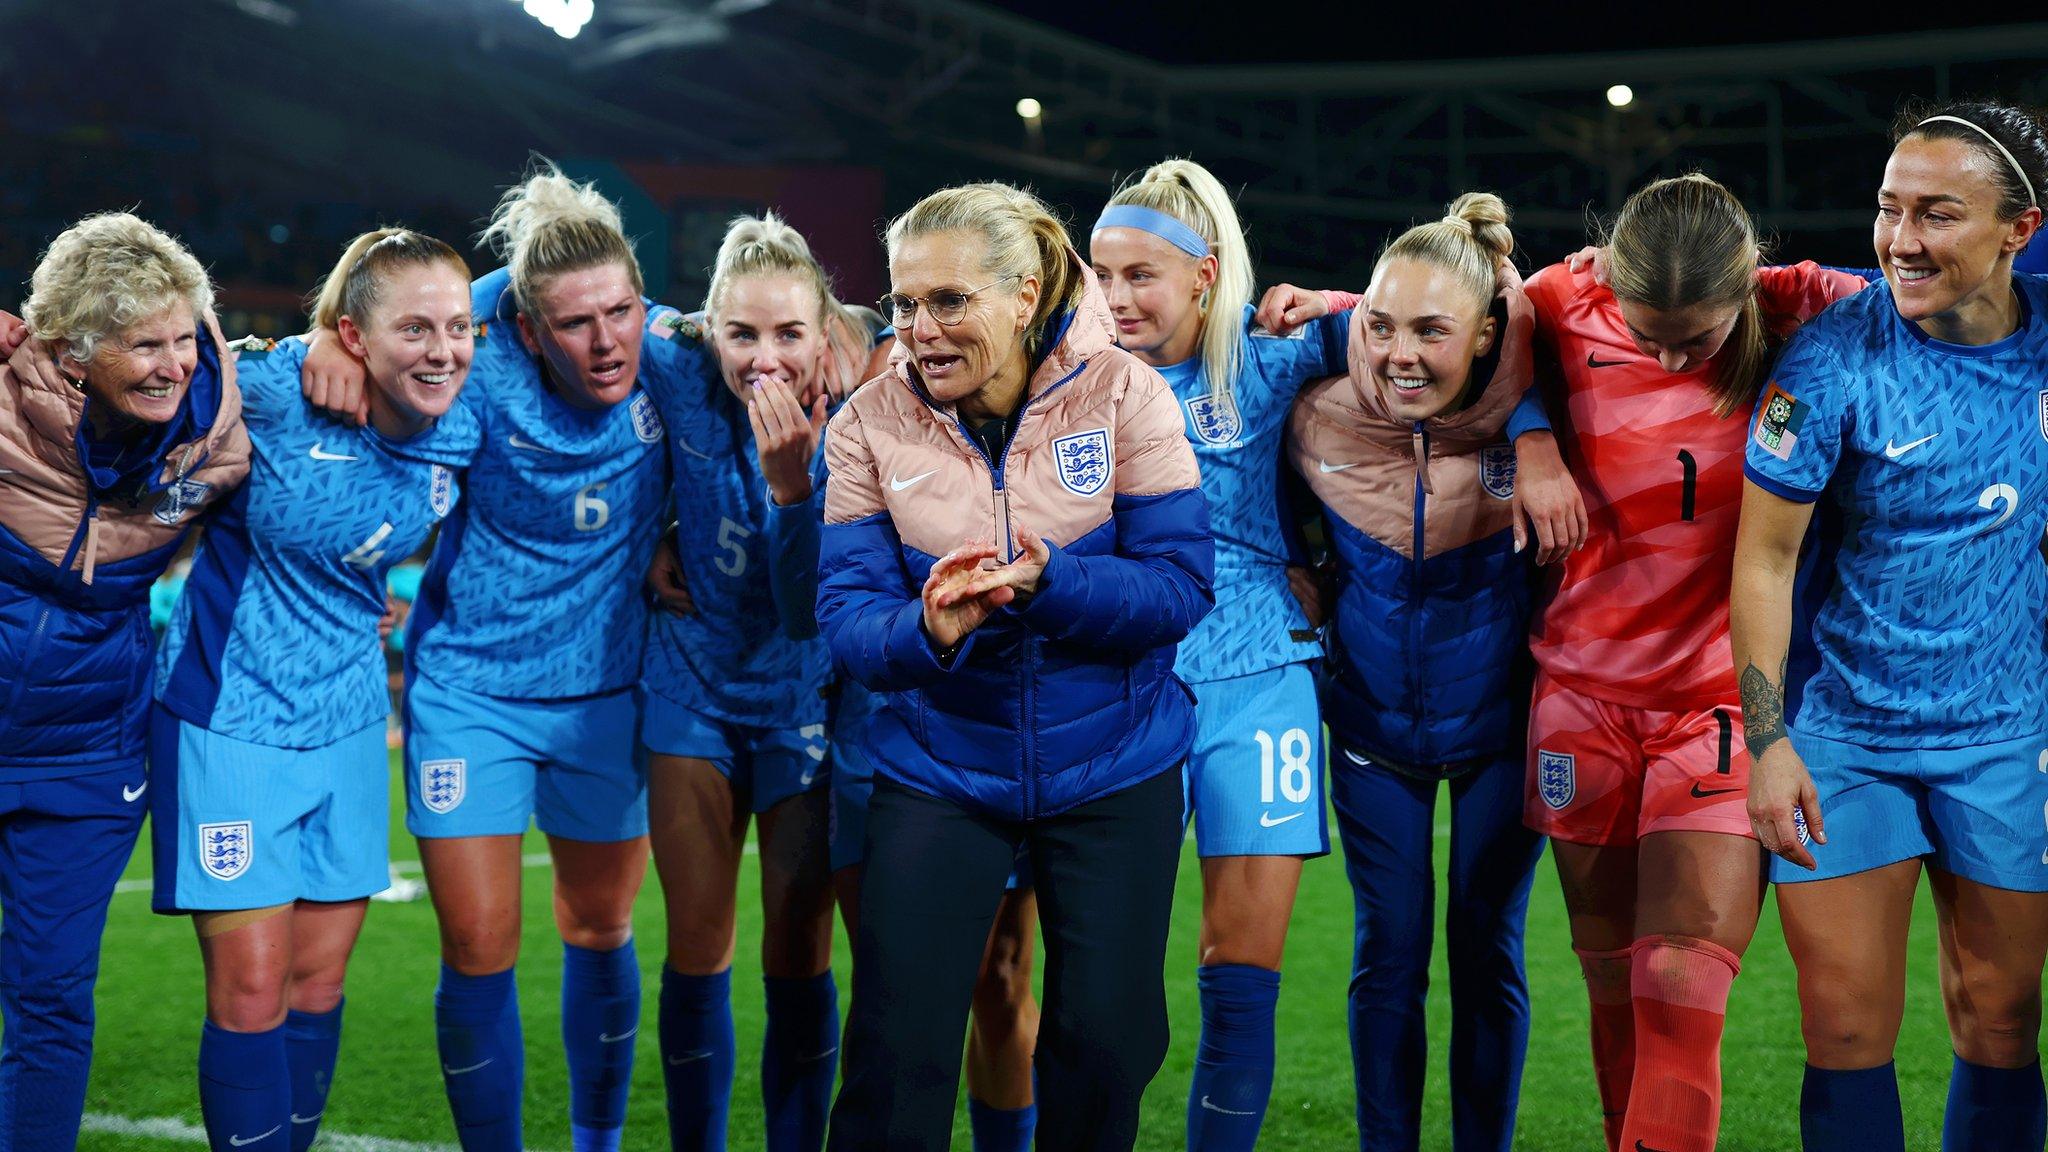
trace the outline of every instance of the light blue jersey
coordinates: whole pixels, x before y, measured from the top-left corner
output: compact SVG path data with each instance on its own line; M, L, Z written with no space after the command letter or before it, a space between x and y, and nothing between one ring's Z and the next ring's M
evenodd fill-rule
M630 688L638 678L647 611L642 587L667 502L668 478L663 426L652 393L698 379L707 357L696 343L676 335L673 325L651 323L642 348L639 385L624 402L599 411L575 407L558 396L520 340L507 275L499 270L476 282L472 301L480 321L475 360L463 401L476 417L483 445L465 480L465 499L442 531L409 624L407 648L412 664L445 686L507 699L564 699Z
M1948 749L1988 745L2038 734L2048 727L2048 574L2038 550L2048 518L2048 277L2015 276L2023 316L2017 333L1992 345L1962 346L1935 341L1898 315L1888 285L1880 281L1804 325L1786 350L1758 407L1747 450L1746 475L1760 486L1789 500L1824 503L1816 517L1822 554L1801 563L1817 608L1810 625L1819 668L1788 686L1804 690L1793 721L1795 732L1874 749Z
M677 519L675 546L696 611L688 616L652 613L644 672L644 689L698 713L732 724L798 729L825 723L826 705L820 693L829 673L829 657L815 621L821 506L825 488L822 450L812 460L813 499L784 509L772 503L744 407L713 368L705 371L689 390L658 397L670 435Z
M301 396L302 341L243 350L236 365L253 452L249 480L210 523L158 654L156 696L165 708L187 723L245 742L283 748L323 747L380 720L390 711L385 662L375 625L385 609L385 573L424 544L435 525L455 508L460 494L456 470L466 466L479 446L476 421L460 403L430 430L405 442L392 442L370 427L352 428L318 413Z
M1198 682L1240 677L1319 657L1321 645L1287 586L1289 516L1281 495L1281 446L1287 413L1299 389L1310 380L1345 372L1349 311L1321 318L1280 338L1251 325L1252 308L1245 308L1242 368L1226 401L1211 396L1198 358L1159 369L1182 406L1188 436L1198 461L1216 547L1215 608L1180 644L1175 670L1185 681Z

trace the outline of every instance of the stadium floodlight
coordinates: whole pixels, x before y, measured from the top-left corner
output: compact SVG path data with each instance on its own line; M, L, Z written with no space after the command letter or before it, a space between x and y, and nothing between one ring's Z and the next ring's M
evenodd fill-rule
M573 39L594 16L595 0L513 0L521 4L525 12L566 39Z
M1017 114L1026 121L1036 121L1042 116L1043 108L1039 100L1031 97L1025 97L1018 100L1015 106Z
M1632 88L1625 84L1615 84L1608 88L1605 95L1608 103L1615 108L1620 109L1629 107L1634 102L1634 94Z

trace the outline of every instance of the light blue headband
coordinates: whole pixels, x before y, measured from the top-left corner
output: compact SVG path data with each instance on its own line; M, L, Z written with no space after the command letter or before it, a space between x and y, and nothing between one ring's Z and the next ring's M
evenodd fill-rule
M1169 214L1150 208L1127 204L1109 206L1102 212L1091 231L1096 232L1113 227L1135 228L1161 237L1179 249L1198 259L1212 254L1209 243L1197 232Z

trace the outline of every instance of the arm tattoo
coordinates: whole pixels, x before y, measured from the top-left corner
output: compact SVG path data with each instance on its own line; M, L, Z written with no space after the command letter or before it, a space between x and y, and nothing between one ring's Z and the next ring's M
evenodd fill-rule
M1745 743L1753 761L1759 759L1767 749L1787 736L1784 720L1784 691L1785 663L1781 662L1779 684L1773 685L1763 670L1759 669L1752 660L1738 678L1745 733Z

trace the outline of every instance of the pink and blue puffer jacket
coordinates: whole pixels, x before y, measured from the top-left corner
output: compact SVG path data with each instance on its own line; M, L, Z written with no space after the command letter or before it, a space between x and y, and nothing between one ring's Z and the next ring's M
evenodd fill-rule
M830 424L825 440L828 470L818 615L839 671L884 696L862 742L878 772L908 786L1008 820L1055 814L1177 768L1195 733L1191 695L1173 673L1176 645L1212 607L1213 547L1196 465L1173 394L1155 371L1118 347L1106 300L1078 255L1068 252L1086 291L1075 311L1054 319L1006 450L990 459L952 408L929 399L911 362L899 357L890 373L860 387ZM1011 555L1019 523L1040 533L1052 548L1035 597L997 611L943 664L923 629L920 589L935 560L970 540L995 540Z
M1511 519L1516 459L1503 427L1533 380L1533 311L1512 268L1505 266L1492 310L1499 326L1495 350L1472 367L1486 382L1466 407L1416 423L1395 417L1389 405L1390 386L1369 370L1368 309L1353 310L1348 374L1319 381L1302 390L1288 421L1288 456L1323 508L1340 577L1335 612L1326 632L1328 656L1322 694L1324 720L1342 745L1419 775L1454 775L1485 760L1521 754L1529 693L1528 625L1533 589L1529 555L1513 551Z
M199 358L180 417L149 432L129 461L94 467L87 395L74 389L52 389L0 366L0 783L19 783L132 766L142 761L152 655L149 592L205 509L226 497L247 475L250 453L231 361L224 361L213 338L201 336Z

